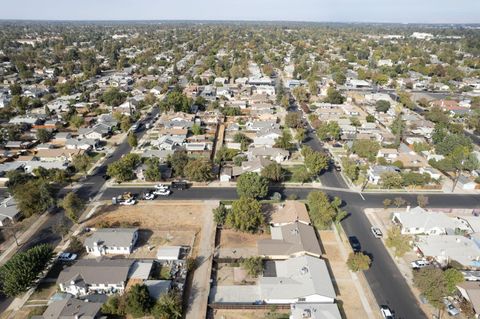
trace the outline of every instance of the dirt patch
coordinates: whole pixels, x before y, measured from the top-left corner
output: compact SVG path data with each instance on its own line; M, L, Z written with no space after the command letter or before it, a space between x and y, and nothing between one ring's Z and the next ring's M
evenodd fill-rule
M217 319L274 319L289 318L288 313L289 315L289 310L283 310L276 309L272 306L272 310L216 310L214 313L214 318Z
M261 239L269 239L270 235L266 233L258 234L252 234L240 232L230 229L222 229L220 237L220 246L223 248L251 247L257 247L257 241Z

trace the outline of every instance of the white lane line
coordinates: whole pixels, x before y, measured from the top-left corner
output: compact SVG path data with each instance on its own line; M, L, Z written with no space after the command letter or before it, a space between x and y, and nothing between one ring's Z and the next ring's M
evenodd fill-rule
M363 200L364 202L366 200L360 191L359 193L358 193Z

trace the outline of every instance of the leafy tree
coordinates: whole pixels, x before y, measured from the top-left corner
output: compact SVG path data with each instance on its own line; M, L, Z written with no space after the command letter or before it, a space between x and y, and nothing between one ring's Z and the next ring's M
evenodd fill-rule
M389 110L391 105L389 101L383 100L378 100L376 103L376 110L377 112L381 112L385 113Z
M393 227L389 229L387 233L386 246L394 249L395 251L395 256L400 257L404 257L402 256L411 249L409 242L411 237L401 234L401 231L399 227Z
M213 211L214 220L217 225L223 225L225 222L226 217L228 212L225 206L221 202L219 206L220 207L215 208Z
M268 193L268 180L256 173L252 172L247 172L240 175L237 181L237 194L241 197L243 196L251 198L261 198L265 197Z
M115 87L111 87L105 91L101 97L101 101L110 106L118 106L124 102L127 96L127 94L120 91L120 89Z
M184 173L187 178L192 181L199 182L204 182L209 181L213 178L212 173L212 165L209 161L202 159L195 159L189 161L184 168Z
M123 316L126 314L126 309L125 298L126 297L115 294L108 297L107 301L103 304L101 308L101 312L104 314L110 315Z
M353 182L357 181L359 177L360 169L356 162L346 157L342 158L342 163L343 171L348 178L350 178Z
M307 203L309 211L310 218L312 221L314 226L320 229L325 229L331 224L335 217L337 213L336 209L332 206L328 197L324 192L318 191L313 191L309 193L307 199Z
M387 198L382 201L384 202L382 202L385 209L391 206L392 204L392 200Z
M144 174L147 181L160 181L162 178L162 176L160 168L160 163L158 158L154 157L150 158L146 161L147 165L147 167Z
M72 222L77 223L78 221L79 216L84 209L85 207L85 202L73 192L69 192L64 198L61 204L61 206L65 209L66 215Z
M86 154L78 154L80 155L75 155L72 162L73 165L78 172L82 172L86 175L91 161L90 157Z
M417 203L419 207L420 205L420 207L424 208L428 205L429 201L428 197L422 194L421 194L417 196Z
M107 175L114 177L117 181L122 182L132 180L135 178L135 174L134 170L136 166L140 163L140 157L138 154L130 153L122 158L115 162L110 164L107 168Z
M22 185L31 180L35 178L30 174L25 173L17 170L12 170L8 172L7 173L6 178L7 176L8 180L6 183L6 187L7 186L10 193L14 193L15 188L18 186Z
M284 173L281 165L277 163L272 163L263 168L263 169L261 173L261 176L273 182L278 182L282 181Z
M444 275L442 270L438 268L433 268L427 267L413 272L413 280L414 284L421 292L429 302L431 304L436 308L439 308L443 306L442 299L446 296L448 292L446 287Z
M167 293L162 295L161 295L159 299L152 309L151 313L155 318L162 319L178 319L182 318L182 302L180 294L175 291L171 291Z
M138 146L138 142L136 134L134 132L130 132L128 135L127 140L130 147L134 148Z
M276 139L275 144L274 146L280 148L284 148L282 149L288 150L292 148L292 138L291 134L289 130L283 130L282 135Z
M191 128L192 133L195 135L202 135L203 133L203 129L200 125L196 124L194 124Z
M328 168L328 164L329 160L328 156L322 153L313 150L309 147L305 145L302 149L302 154L304 157L304 161L305 165L308 169L313 175L317 175L324 170Z
M81 127L84 123L84 118L82 116L76 115L72 115L74 116L70 117L69 124L72 126L77 129Z
M160 108L165 112L166 111L172 110L176 112L184 112L186 113L190 112L190 107L191 103L186 95L184 95L181 91L175 90L168 93L167 94L164 99L160 104Z
M51 132L45 129L38 129L36 133L36 136L38 140L42 143L46 143L50 140L52 136Z
M25 183L16 186L13 194L19 209L25 217L31 216L37 213L42 213L46 211L55 204L55 202L50 184L45 181L41 180L30 180Z
M340 72L335 72L332 77L335 82L339 85L344 85L346 81L346 77L344 73Z
M53 249L50 245L42 244L33 247L24 252L18 252L9 259L4 265L0 267L0 282L2 282L1 289L2 292L9 297L14 297L27 290L38 275L45 267L47 263L53 256Z
M239 152L238 150L234 149L230 149L224 146L223 146L217 151L216 156L216 163L219 163L227 161L232 161L234 158Z
M16 83L11 85L10 84L9 88L11 95L16 96L17 94L17 96L22 94L22 88L20 84Z
M302 121L301 116L299 112L288 112L286 116L285 117L285 125L290 128L296 128L301 127L302 123Z
M445 281L446 289L448 294L452 294L457 290L456 286L465 280L463 274L458 270L454 268L447 268L443 273Z
M297 169L293 171L292 180L304 183L310 180L311 176L312 177L310 172L308 171L306 167L302 165Z
M168 159L168 162L173 170L175 176L179 176L180 177L184 176L184 169L187 164L189 160L187 153L183 150L179 151L175 151Z
M464 135L456 134L451 134L444 137L443 140L436 144L435 149L437 154L446 155L451 154L454 150L456 148L460 146L464 147L469 153L473 148L472 140Z
M390 189L401 188L401 187L403 183L402 175L396 172L385 172L381 174L381 184L383 188Z
M122 132L128 132L132 125L131 120L131 118L127 116L122 116L120 122L120 128Z
M324 101L325 103L338 104L344 104L342 103L346 100L345 99L341 94L341 93L334 88L333 87L329 87L327 91L327 96Z
M261 208L261 204L256 200L250 197L241 196L240 198L232 203L232 207L231 211L227 216L225 222L226 225L240 231L245 232L249 232L253 233L257 231L265 222L263 214Z
M399 98L399 102L405 107L411 109L413 109L415 106L414 102L411 99L411 97L409 93L403 91L401 92L397 92L397 94Z
M369 270L371 264L371 260L369 256L361 252L358 253L350 253L350 254L347 260L347 265L350 270L354 272Z
M233 140L235 143L239 143L241 144L241 148L242 150L246 150L251 142L253 141L245 135L239 132L234 135Z
M306 132L304 128L298 128L296 133L295 138L298 143L303 143L303 140L304 142L306 136Z
M255 278L259 276L258 275L262 273L263 269L263 262L262 258L257 256L252 256L254 257L249 257L241 261L241 267L251 276Z
M149 313L152 306L150 297L147 286L143 284L135 284L129 289L126 295L126 313L131 315L135 318L142 317Z
M370 161L374 161L378 152L380 148L380 144L378 142L365 139L354 140L352 147L352 152L363 158L367 158Z
M367 114L366 121L369 123L374 123L376 119L374 118L376 117L370 114L368 116Z
M393 204L398 208L406 204L406 200L401 197L395 197L393 201Z

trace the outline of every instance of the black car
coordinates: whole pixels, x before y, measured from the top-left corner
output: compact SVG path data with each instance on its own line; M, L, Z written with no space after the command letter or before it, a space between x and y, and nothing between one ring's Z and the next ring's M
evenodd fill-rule
M171 186L172 189L181 190L187 189L188 185L186 182L173 182L172 181Z
M361 251L361 247L360 243L357 238L358 237L352 236L351 235L348 239L351 246L354 252L359 252Z

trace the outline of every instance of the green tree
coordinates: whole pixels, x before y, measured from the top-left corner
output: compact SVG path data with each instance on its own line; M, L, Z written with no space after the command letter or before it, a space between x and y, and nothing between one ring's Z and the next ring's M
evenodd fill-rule
M159 299L153 308L151 312L153 316L157 319L178 319L182 318L182 302L180 294L175 291L171 291L167 293L162 295L161 295Z
M428 205L429 201L428 197L422 194L421 194L417 196L417 203L419 207L420 205L420 207L424 208Z
M201 126L197 124L194 124L191 128L192 133L195 135L201 135L203 134L203 130Z
M126 313L125 306L126 308L125 302L125 298L126 297L115 294L116 295L110 295L105 303L102 305L101 310L102 313L108 315L124 316Z
M274 147L282 148L286 150L288 150L292 148L292 136L289 130L283 130L282 135L275 140L275 144Z
M154 157L150 158L145 162L147 163L147 167L144 174L146 180L149 181L160 181L162 178L162 176L160 168L160 163L158 158Z
M369 270L371 264L371 260L369 256L361 252L358 253L350 253L350 254L347 260L347 265L350 270L354 272Z
M292 176L292 180L297 182L304 183L310 180L312 176L311 174L304 165L301 166L297 168L299 169L294 170Z
M168 162L171 167L173 170L175 176L179 177L183 177L184 175L184 169L187 164L189 160L187 153L183 150L179 151L175 151L172 155L168 157Z
M241 144L241 148L242 150L246 150L252 141L252 140L245 135L239 132L235 134L233 138L234 143L239 143Z
M329 87L327 91L327 96L324 100L325 103L338 104L344 104L342 103L346 100L345 99L341 94L341 93L334 88L333 87Z
M120 91L120 89L115 87L111 87L105 91L101 97L101 101L110 106L118 106L124 102L127 96L127 94Z
M380 144L378 142L365 139L358 139L353 142L352 148L352 152L363 158L367 158L370 161L374 161L380 148Z
M359 177L360 169L356 162L346 157L342 158L342 163L343 171L348 178L350 178L353 182L357 181Z
M51 140L52 135L53 134L49 131L45 129L38 129L36 133L36 137L40 142L41 143L46 143Z
M219 207L215 208L213 211L214 220L217 225L223 225L225 222L226 217L228 213L228 211L225 206L224 204L220 203Z
M11 297L17 296L21 293L26 291L37 277L41 271L43 271L48 261L52 260L53 254L53 250L51 246L46 244L42 244L33 247L24 252L18 252L11 257L4 265L0 267L0 283L2 281L1 290L6 296Z
M301 116L299 112L288 112L286 116L285 117L285 125L290 128L296 128L301 127L302 123L302 121Z
M319 174L324 170L328 168L328 164L329 160L328 156L323 153L318 152L313 150L309 147L305 145L302 149L302 154L304 157L304 161L305 165L312 175L317 175Z
M128 132L132 125L130 117L126 116L122 116L120 120L120 128L122 132Z
M76 115L72 115L74 116L70 117L69 124L72 126L77 129L81 127L84 123L84 118L82 116Z
M268 180L256 173L252 172L247 172L240 175L237 181L237 194L241 197L243 196L251 198L261 198L265 197L268 193Z
M51 188L50 184L43 180L30 180L25 183L16 186L13 194L17 204L17 206L24 216L27 217L31 216L37 213L42 213L46 211L55 204L55 200L53 196L53 192Z
M252 256L254 257L249 257L241 261L241 267L251 276L255 278L259 276L262 273L263 269L263 262L262 258L257 256Z
M310 218L312 221L313 225L319 229L324 229L330 226L335 217L337 213L336 209L331 204L328 196L324 192L318 191L313 191L309 193L307 199L307 203L309 211Z
M381 184L383 188L390 189L397 189L402 187L403 182L402 175L396 172L385 172L381 174Z
M389 110L391 105L389 101L383 100L378 100L376 103L376 110L377 112L381 112L385 113Z
M281 165L277 163L271 163L264 167L262 171L261 172L261 176L273 182L279 182L283 180L284 171Z
M226 225L240 231L253 233L259 230L259 229L265 222L263 214L261 208L261 204L256 200L250 197L241 196L240 199L236 200L232 203L232 207L231 211L227 216L225 222Z
M298 128L295 136L295 140L299 143L301 144L305 140L306 134L306 132L304 128Z
M129 143L130 147L134 148L138 146L138 142L136 134L134 132L130 132L127 137L128 145Z
M452 268L448 268L444 272L443 271L446 288L448 294L454 294L454 293L457 289L457 285L465 280L463 275L459 270Z
M66 215L72 222L77 223L79 218L79 216L84 209L85 207L85 202L77 195L73 192L68 192L62 201L61 205L65 210Z
M427 267L413 272L413 280L414 284L420 291L425 298L436 308L443 307L443 299L448 293L443 272L440 268L436 268Z
M86 175L91 161L90 157L86 154L80 154L74 156L72 163L77 172L83 172L85 176Z
M191 181L200 182L204 182L209 181L213 178L212 173L212 165L209 161L202 159L194 159L189 161L184 168L184 173L187 178Z
M14 96L17 96L22 94L22 88L20 84L16 83L9 86L10 94Z
M152 304L147 286L143 284L136 284L131 286L126 295L126 313L131 315L135 318L141 317L147 315L150 311Z
M132 180L135 178L135 174L134 170L136 166L140 163L140 156L137 154L129 153L119 160L108 165L107 170L107 175L114 178L119 182L122 182Z
M389 229L387 233L386 246L394 249L395 251L395 256L400 257L404 257L402 256L411 249L409 242L411 237L401 234L401 231L399 227L393 227Z

